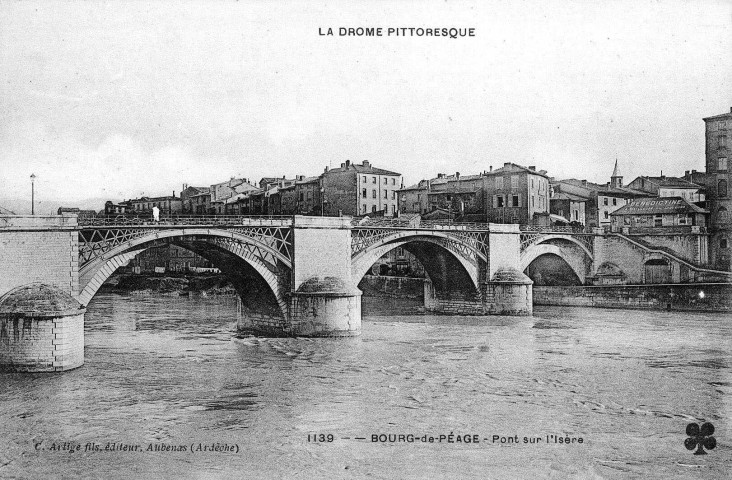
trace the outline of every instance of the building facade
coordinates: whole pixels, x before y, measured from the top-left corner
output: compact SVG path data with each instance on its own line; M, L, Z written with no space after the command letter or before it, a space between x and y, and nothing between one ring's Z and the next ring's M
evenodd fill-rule
M492 223L503 223L536 224L549 217L550 200L549 178L544 170L538 171L533 166L527 167L508 162L503 167L483 173L483 188L486 206L486 221Z
M322 202L323 198L323 193L321 185L321 178L317 176L308 177L302 176L298 176L295 183L295 189L294 191L296 202L295 210L286 214L313 215L321 215L323 206Z
M198 204L198 196L202 194L208 194L210 187L195 187L184 184L180 196L182 204L182 213L187 214L201 214L206 213L205 208L203 212L197 211Z
M662 175L657 177L649 176L639 176L628 185L629 188L642 191L660 197L681 197L693 203L704 201L704 189L703 185L693 183L683 178L671 177L667 177Z
M623 179L616 160L610 182L604 185L577 179L568 179L551 182L554 194L564 193L585 199L585 224L587 228L611 228L612 221L611 216L613 212L636 199L656 196L654 194L633 189L623 185Z
M707 218L709 212L681 197L657 197L659 198L639 199L635 200L618 209L611 214L613 231L626 230L631 233L652 230L681 232L685 230L692 231L691 227L700 227L695 230L700 231L707 227Z
M561 217L565 219L567 223L571 223L575 222L582 225L586 225L586 205L587 201L585 198L567 193L559 192L550 197L550 213Z
M129 200L133 212L137 214L147 214L151 213L154 207L158 208L161 214L169 215L182 213L182 202L180 198L173 195L174 196L150 197L143 197L136 199Z
M710 253L712 265L716 268L729 271L731 266L731 257L730 242L732 238L732 193L730 189L730 151L732 147L732 107L730 113L704 118L706 146L705 145L707 207L710 212Z
M321 176L323 192L323 202L325 214L329 216L348 215L356 216L382 212L386 216L394 216L397 210L397 190L401 188L402 174L374 167L368 160L364 160L362 164L355 164L347 160L339 168L327 169Z
M399 213L413 213L424 214L429 211L429 205L427 196L429 180L422 180L414 185L400 189L397 193Z

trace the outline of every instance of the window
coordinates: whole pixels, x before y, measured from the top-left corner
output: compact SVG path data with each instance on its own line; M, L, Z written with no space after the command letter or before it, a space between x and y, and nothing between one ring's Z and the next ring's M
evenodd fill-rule
M388 190L384 190L384 198L387 199L388 199Z
M362 213L364 213L364 215L367 211L367 207L364 203L364 205L362 205Z
M364 188L362 190L362 198L367 198L367 190L368 189Z
M721 240L720 238L720 248L723 249L727 249L728 247L728 241L726 238L722 238Z
M499 196L496 196L496 206L499 208L503 208L504 206L504 200L502 196L501 195L497 195Z
M727 171L728 168L727 159L726 157L721 157L719 158L718 159L718 165L717 170L720 171Z
M302 201L304 200L304 195L301 191L299 195L299 200Z
M372 179L372 183L375 184L377 183L377 181L376 177L373 177Z
M617 204L617 198L613 198L612 204L614 205L612 206L616 206Z
M654 227L658 227L662 226L663 222L663 215L659 214L655 214L657 215L654 215Z
M312 193L313 192L309 191L307 193L307 199L310 200L312 199Z
M363 183L366 183L367 181L367 177L364 175L362 178Z
M532 194L531 201L531 207L534 208L535 206L535 198Z
M513 195L512 198L512 206L515 207L519 207L519 195Z
M516 175L512 175L511 178L511 188L514 189L518 189L518 183L519 177Z
M719 198L720 197L726 197L727 195L727 189L728 185L726 180L719 180L718 185L718 189L717 189Z
M724 207L720 207L717 211L717 222L720 223L725 223L729 222L729 218L727 209Z
M727 142L727 138L725 135L721 135L717 137L718 143L718 147L719 149L726 148Z
M609 205L608 198L604 197L606 198L603 198L603 203L606 207L607 206Z
M579 218L579 215L577 210L574 210L573 213L573 217L575 218L573 218L576 222Z
M374 188L374 190L372 190L372 198L375 199L377 198L377 192Z
M392 185L395 185L395 178L392 178Z
M396 191L393 191L392 194L392 200L395 200L396 198Z
M375 213L376 211L376 207L377 209L376 205L373 205L372 208L372 213Z
M604 219L606 219L606 221L609 217L609 215L607 211L604 211Z
M388 183L388 178L384 178L384 184L387 185Z
M498 191L499 190L503 189L503 177L497 176L495 179L495 187Z

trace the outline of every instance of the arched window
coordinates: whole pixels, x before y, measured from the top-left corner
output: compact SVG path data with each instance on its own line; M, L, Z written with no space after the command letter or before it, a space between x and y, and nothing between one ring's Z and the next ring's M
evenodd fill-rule
M718 185L718 190L717 188L718 193L718 197L726 197L727 195L727 185L728 185L726 180L719 180Z
M726 208L722 206L717 211L717 217L716 221L720 224L724 224L729 222L729 218L727 209Z
M728 247L728 242L727 238L723 238L721 239L720 240L720 249L727 249Z

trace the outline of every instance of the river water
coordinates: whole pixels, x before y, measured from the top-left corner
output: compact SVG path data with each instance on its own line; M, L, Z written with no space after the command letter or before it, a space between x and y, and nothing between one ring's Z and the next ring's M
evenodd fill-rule
M236 338L236 304L232 297L152 297L99 294L86 314L85 367L62 374L0 374L0 478L645 478L724 478L732 468L732 315L546 307L537 307L533 317L477 317L411 316L380 301L364 299L363 335L353 339ZM709 421L715 426L716 448L707 455L694 455L683 447L687 423ZM574 444L555 443L550 435L574 438Z

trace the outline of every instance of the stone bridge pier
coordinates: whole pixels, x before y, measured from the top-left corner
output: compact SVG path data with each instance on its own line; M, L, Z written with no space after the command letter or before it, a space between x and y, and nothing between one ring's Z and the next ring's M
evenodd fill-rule
M281 332L287 335L310 336L348 336L359 335L361 331L361 293L353 282L351 272L351 232L350 217L312 217L296 216L293 225L293 254L292 285L288 295L289 301L289 325Z

